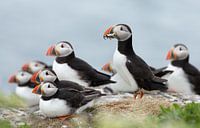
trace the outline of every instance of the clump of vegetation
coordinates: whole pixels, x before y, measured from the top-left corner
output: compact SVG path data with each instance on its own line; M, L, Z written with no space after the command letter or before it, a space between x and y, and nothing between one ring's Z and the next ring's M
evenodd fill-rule
M200 104L195 103L191 103L184 106L182 106L175 104L170 107L164 108L166 107L161 107L161 109L160 114L156 115L149 116L146 118L141 120L138 116L138 118L134 118L126 117L118 115L111 115L107 113L101 114L102 116L101 118L97 118L94 124L95 124L95 127L100 128L111 128L109 127L116 128L162 128L179 128L177 127L186 128L199 128L200 126Z
M161 107L161 112L158 117L159 118L159 122L161 123L168 122L184 122L186 124L190 125L192 127L200 127L200 104L195 103L191 103L189 104L188 104L184 106L182 106L175 104L170 107L167 108Z
M9 121L4 120L0 120L0 127L3 128L12 128L12 127Z
M0 107L15 107L13 108L22 107L24 106L24 103L22 99L20 98L15 94L11 94L7 96L5 95L1 92L0 93Z

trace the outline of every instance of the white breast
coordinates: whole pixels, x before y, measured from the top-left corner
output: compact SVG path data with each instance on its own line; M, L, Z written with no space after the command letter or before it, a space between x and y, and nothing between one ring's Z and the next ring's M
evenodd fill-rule
M45 114L48 117L55 117L64 116L72 113L70 113L71 111L71 107L67 105L65 100L57 99L59 98L54 98L50 100L43 100L41 97L39 107L41 112Z
M137 86L131 86L126 82L122 79L118 73L115 74L115 75L111 77L111 80L116 81L116 83L111 83L105 86L111 88L114 93L125 92L129 92L136 91L138 89Z
M189 83L189 82L186 75L183 70L182 68L176 67L170 64L169 64L167 69L165 70L169 70L173 71L173 73L169 75L166 75L161 78L163 78L168 80L167 84L168 84L169 89L172 89L176 91L177 92L179 92L187 94L194 94L193 90L192 89L193 85Z
M28 87L17 87L16 90L16 94L24 100L28 106L34 106L38 104L39 104L40 97L38 96L40 95L37 95L33 93L32 94L32 89Z
M53 65L53 69L55 72L59 80L66 80L75 82L83 86L88 87L89 83L86 82L80 79L80 77L77 72L78 71L73 70L70 66L67 65L69 64L63 63L65 64L61 64L57 63L54 59Z
M123 80L123 81L129 85L129 87L130 85L132 89L135 89L133 90L131 91L135 91L139 88L138 87L136 82L128 70L126 66L126 62L127 60L126 56L123 55L119 53L118 49L116 49L116 50L113 57L113 65L119 75Z

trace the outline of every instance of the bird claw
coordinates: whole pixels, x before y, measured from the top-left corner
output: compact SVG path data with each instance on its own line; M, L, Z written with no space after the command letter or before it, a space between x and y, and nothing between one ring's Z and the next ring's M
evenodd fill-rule
M134 96L134 100L136 100L139 94L139 98L142 99L144 95L144 91L145 90L141 89L139 90L136 92L135 92Z
M71 114L73 115L68 115L56 117L60 120L63 121L76 117L76 115Z

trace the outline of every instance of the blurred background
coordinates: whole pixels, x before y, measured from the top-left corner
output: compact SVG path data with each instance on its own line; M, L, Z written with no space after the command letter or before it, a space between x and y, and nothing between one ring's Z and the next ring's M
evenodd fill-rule
M191 1L185 0L178 1L170 0L165 1L157 0L103 0L99 1L91 0L78 0L76 1L68 0L0 0L0 61L0 90L7 92L12 92L16 86L12 86L7 83L9 76L19 70L23 64L32 60L41 60L49 64L51 64L54 58L45 56L45 52L50 45L62 40L65 40L71 42L75 50L76 55L82 58L95 67L100 70L103 64L111 60L116 46L116 40L104 40L102 37L104 31L111 25L120 23L124 23L130 25L133 31L134 42L133 43L136 53L144 59L149 64L155 67L160 67L165 66L169 63L165 59L167 51L176 43L183 43L187 45L190 51L190 62L199 68L200 64L199 56L200 54L200 45L199 41L200 35L200 18L199 14L200 10L200 1L196 0Z

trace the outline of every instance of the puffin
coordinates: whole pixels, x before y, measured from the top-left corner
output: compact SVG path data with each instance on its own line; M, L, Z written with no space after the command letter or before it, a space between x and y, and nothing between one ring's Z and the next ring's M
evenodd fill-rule
M57 88L57 86L59 86L52 82L45 82L35 87L32 92L36 94L38 94L42 95L40 99L39 107L41 112L45 114L47 117L54 118L58 118L62 120L68 119L72 117L74 117L74 113L75 113L77 109L86 105L91 101L97 98L102 96L102 95L99 91L95 91L91 93L87 93L83 92L86 90L80 91L74 89L64 88Z
M18 71L18 72L10 77L8 82L10 83L14 83L17 84L16 91L15 91L18 96L24 100L28 107L38 106L37 105L39 104L39 98L40 100L39 96L32 93L32 90L35 86L35 84L30 81L32 74L29 73L25 71Z
M174 92L179 92L187 94L196 94L200 95L200 73L198 69L189 62L189 51L185 44L177 43L179 44L175 44L168 52L166 58L166 60L169 60L170 62L167 67L163 68L163 72L167 70L169 70L174 71L170 74L165 74L161 77L168 80L167 82L169 89L176 91Z
M53 70L56 74L59 80L65 80L74 82L86 87L95 87L103 85L110 83L115 83L115 81L110 80L110 78L111 76L100 72L93 68L93 67L83 60L75 56L75 54L74 50L72 46L69 42L65 41L62 41L48 48L46 55L49 56L56 56L56 58L53 63Z
M46 68L44 69L39 71L33 74L31 78L31 82L35 83L36 84L41 84L43 82L54 82L57 88L67 88L74 89L80 91L86 90L87 89L88 91L92 91L94 90L89 88L85 88L85 87L80 85L77 83L70 81L63 80L59 80L57 76L54 71L50 68Z
M161 79L160 77L156 77L151 70L149 65L140 57L134 52L132 44L132 33L131 29L128 25L124 24L118 24L110 27L105 31L103 35L104 39L117 39L118 41L117 46L115 52L113 56L113 64L117 72L123 80L127 82L130 86L137 87L136 93L135 93L134 97L135 99L139 93L140 97L141 98L142 98L144 93L143 90L144 89L149 91L154 90L166 91L168 88L166 84L167 80L165 79Z
M22 70L25 71L26 71L32 74L39 71L40 70L44 69L45 68L52 68L52 66L48 65L45 63L41 61L35 60L32 61L27 63L26 63L22 66Z

